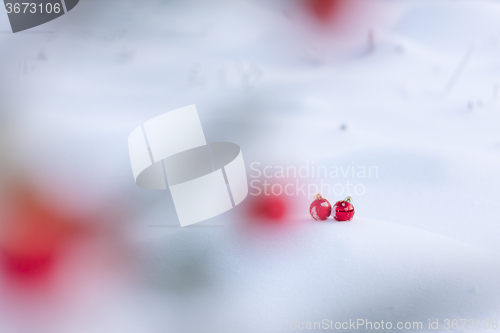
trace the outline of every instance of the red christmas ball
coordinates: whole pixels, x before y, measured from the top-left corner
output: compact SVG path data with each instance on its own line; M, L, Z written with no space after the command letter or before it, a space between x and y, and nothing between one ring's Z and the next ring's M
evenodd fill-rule
M345 200L339 201L334 205L334 216L335 220L342 222L346 221L350 221L353 217L355 213L354 207L351 202L352 202L352 198L348 196Z
M324 199L320 194L317 194L314 198L315 200L311 203L310 208L310 213L312 217L316 220L326 220L330 217L332 209L331 205L328 200Z

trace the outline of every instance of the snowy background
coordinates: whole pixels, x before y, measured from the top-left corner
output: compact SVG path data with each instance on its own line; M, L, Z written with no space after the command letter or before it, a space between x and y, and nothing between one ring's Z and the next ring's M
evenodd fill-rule
M97 1L82 0L74 10L54 21L25 32L12 35L6 13L0 10L0 224L0 332L290 332L290 321L357 320L404 322L439 320L442 332L445 319L473 319L476 327L462 331L478 331L477 321L500 319L500 206L497 201L500 187L500 1L360 1L337 1L329 15L319 10L314 1L204 0ZM310 164L342 167L377 166L378 177L324 179L331 184L361 183L366 191L361 195L352 194L357 213L352 223L314 222L308 214L311 197L280 198L291 207L282 220L253 222L248 212L260 206L249 198L234 210L190 228L180 228L168 192L143 190L134 184L128 153L127 136L138 125L162 113L196 103L208 141L231 141L241 146L249 175L254 161L264 166L299 166ZM332 203L346 196L325 195ZM306 183L319 183L319 179L301 179Z

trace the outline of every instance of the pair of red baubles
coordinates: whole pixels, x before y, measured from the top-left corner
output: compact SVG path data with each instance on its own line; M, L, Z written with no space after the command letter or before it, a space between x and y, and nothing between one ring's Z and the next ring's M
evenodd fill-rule
M311 203L310 208L310 213L312 217L316 220L327 220L332 214L332 207L329 201L325 199L318 193L314 198L315 200ZM351 197L348 197L345 199L337 202L333 207L333 217L336 221L343 222L350 221L353 217L355 212Z

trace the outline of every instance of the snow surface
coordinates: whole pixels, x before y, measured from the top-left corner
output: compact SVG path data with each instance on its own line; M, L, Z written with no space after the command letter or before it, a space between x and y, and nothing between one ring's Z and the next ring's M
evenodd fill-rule
M33 320L38 332L289 332L291 320L307 321L365 319L376 321L420 321L452 319L500 319L500 232L498 195L500 187L500 109L499 105L500 3L496 1L379 1L380 13L360 22L341 39L314 26L291 1L154 1L83 1L69 14L35 29L44 33L10 34L6 15L0 12L0 79L3 85L0 94L0 157L8 178L21 173L43 186L53 186L52 179L71 179L81 196L84 210L109 201L132 209L129 221L123 222L138 257L137 282L108 293L104 287L100 296L58 321L41 324ZM264 165L304 165L377 166L379 176L360 180L367 190L363 195L353 195L356 215L351 223L313 222L308 213L310 198L300 197L299 214L288 219L294 227L246 234L240 226L246 204L193 228L151 227L178 223L168 193L139 189L133 182L127 147L128 133L140 124L164 112L196 103L208 141L226 141L240 144L247 167L256 160ZM0 314L0 332L14 332L20 324ZM374 49L368 48L368 30L374 31ZM346 196L325 196L331 203Z

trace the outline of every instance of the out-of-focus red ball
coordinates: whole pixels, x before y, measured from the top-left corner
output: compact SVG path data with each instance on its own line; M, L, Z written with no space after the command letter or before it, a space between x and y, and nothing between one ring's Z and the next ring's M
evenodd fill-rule
M272 195L268 196L263 196L256 200L252 208L254 216L261 219L275 221L279 221L283 219L288 213L287 204L284 198L280 196L275 196Z
M11 193L9 211L1 225L0 246L0 268L4 274L16 280L23 280L40 281L45 279L53 272L55 264L59 258L61 249L80 232L76 224L77 218L66 213L63 209L57 210L45 204L32 189L19 184L19 188L14 188Z
M312 13L317 19L323 22L327 22L335 18L340 12L344 5L345 0L305 0Z
M330 216L332 211L332 207L328 200L324 199L320 194L317 194L314 198L316 199L311 203L310 208L310 213L312 217L316 220L327 220Z
M350 221L353 217L355 213L354 207L351 202L352 199L349 197L344 200L340 201L338 201L334 206L334 216L335 220L342 222L346 221Z

